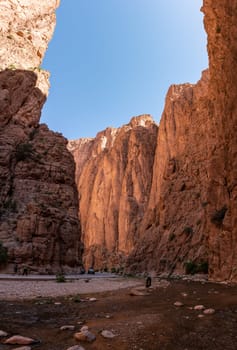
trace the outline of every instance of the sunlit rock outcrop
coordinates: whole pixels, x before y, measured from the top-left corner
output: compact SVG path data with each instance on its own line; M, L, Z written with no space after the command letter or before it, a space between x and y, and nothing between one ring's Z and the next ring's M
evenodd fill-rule
M84 262L87 267L93 265L97 268L121 267L126 256L130 253L139 237L138 229L143 217L148 201L152 176L152 169L158 128L150 116L144 115L132 119L130 123L118 129L109 128L99 133L95 139L84 139L70 142L69 147L74 156L76 164L76 176L80 201L80 216L82 228L82 240L84 244Z

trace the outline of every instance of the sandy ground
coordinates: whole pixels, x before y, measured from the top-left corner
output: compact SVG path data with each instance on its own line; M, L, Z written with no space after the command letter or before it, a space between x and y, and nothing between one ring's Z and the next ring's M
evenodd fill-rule
M29 299L40 297L60 297L68 295L85 294L90 293L98 293L106 291L111 291L138 286L143 286L145 281L136 279L116 278L94 278L88 279L83 279L67 281L66 283L58 283L54 280L46 281L22 280L0 280L0 300Z
M128 279L109 279L93 279L87 283L82 280L58 284L53 281L0 281L1 290L0 307L0 330L7 332L9 336L18 334L40 340L40 344L32 346L32 350L68 350L71 346L80 345L86 350L213 350L237 350L237 286L188 281L152 281L153 289L145 296L130 296L131 286L138 284L144 285L144 280ZM79 331L82 324L87 325L97 339L91 343L79 342L74 338L74 333ZM10 350L17 349L16 345L11 346L4 344L4 337L0 341L0 350ZM195 309L195 305L203 305L205 309L214 308L214 313L205 315L204 311ZM101 334L101 330L108 330L114 333L115 337L111 339L105 339ZM78 296L73 297L69 296L74 293L82 293L83 290L86 294L78 302ZM72 325L75 329L64 331L59 329L65 325ZM50 298L45 296L65 293L70 295ZM22 299L26 297L38 295L42 298ZM96 297L96 302L90 302L90 297ZM109 289L110 291L96 293L94 292ZM10 297L18 297L14 300L5 300ZM175 306L178 301L182 306Z

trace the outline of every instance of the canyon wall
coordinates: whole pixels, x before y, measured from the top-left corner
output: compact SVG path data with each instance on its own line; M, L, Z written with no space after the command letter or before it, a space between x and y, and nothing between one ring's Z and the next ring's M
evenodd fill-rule
M139 238L138 229L143 217L148 201L152 176L151 170L153 165L158 127L148 114L133 118L127 125L117 129L108 128L97 135L95 139L84 139L70 142L68 147L74 156L76 164L76 177L80 202L80 217L82 228L82 240L84 244L84 252L83 259L86 267L93 266L97 269L101 269L122 266L125 258L132 250L135 243Z
M81 262L80 227L78 216L78 197L74 177L75 168L73 158L66 148L67 141L61 134L50 131L47 126L39 124L41 110L46 99L49 85L48 78L49 74L40 68L43 57L55 25L55 10L60 1L48 1L25 0L21 2L14 0L0 2L0 136L0 240L8 250L8 269L12 269L12 264L19 263L19 268L26 264L32 271L43 272L55 272L62 268L69 271L78 267Z
M204 22L208 37L209 72L204 72L203 77L197 85L186 85L172 86L167 95L166 102L159 129L150 200L141 228L142 232L142 238L136 246L128 261L128 269L133 271L152 270L169 274L173 272L182 273L188 267L198 271L206 270L208 265L209 278L216 280L237 280L236 242L237 236L237 188L237 174L236 170L237 154L237 85L235 81L235 74L237 70L237 3L226 1L219 3L210 0L205 0L202 10L206 16Z

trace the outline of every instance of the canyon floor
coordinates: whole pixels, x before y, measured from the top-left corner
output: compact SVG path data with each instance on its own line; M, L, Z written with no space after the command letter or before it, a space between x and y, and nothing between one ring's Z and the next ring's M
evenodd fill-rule
M96 338L93 343L79 343L85 350L102 350L106 349L117 350L200 350L219 349L232 350L236 349L237 339L237 286L233 285L177 280L152 280L152 287L148 293L144 287L144 279L124 278L110 279L102 278L89 280L71 281L64 283L57 283L53 281L38 281L36 290L40 291L42 295L36 294L27 299L24 291L29 291L36 282L27 280L23 281L0 281L0 329L6 331L9 335L18 334L41 340L40 344L35 345L32 349L47 350L66 350L72 346L79 344L74 338L74 333L79 331L82 325L87 325ZM102 338L101 330L111 330L116 336L111 339ZM213 314L204 314L204 310L194 310L196 305L202 305L207 309L214 309ZM17 349L17 345L5 345L1 339L0 350ZM59 291L67 286L73 292L58 297ZM75 330L59 330L64 325L75 326ZM131 289L143 293L148 295L131 296ZM12 294L12 290L18 290L17 298ZM51 297L49 292L43 293L51 287ZM109 285L114 287L107 290Z

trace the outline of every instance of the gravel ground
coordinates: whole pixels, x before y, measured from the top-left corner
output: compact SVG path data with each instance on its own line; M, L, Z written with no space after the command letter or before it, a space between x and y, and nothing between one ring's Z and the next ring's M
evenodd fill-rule
M111 291L120 289L127 288L144 285L143 281L135 279L113 278L93 278L88 282L84 279L69 281L65 283L58 283L55 281L36 281L26 280L22 281L18 280L15 281L11 280L0 280L0 300L28 299L40 297L56 297L68 295L95 293L107 291Z

